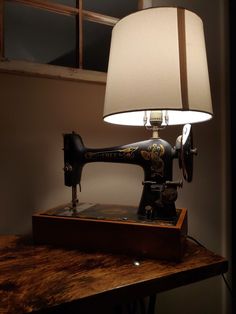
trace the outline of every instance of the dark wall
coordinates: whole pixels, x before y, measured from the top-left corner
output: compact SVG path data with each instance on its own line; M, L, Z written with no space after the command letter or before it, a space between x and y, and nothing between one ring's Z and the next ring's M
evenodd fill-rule
M233 187L235 186L236 172L236 166L235 162L236 158L235 142L236 128L235 120L236 116L236 111L235 107L236 99L236 94L235 83L236 75L235 77L236 66L235 55L236 57L235 38L235 29L236 25L235 20L236 9L236 5L234 0L229 0L229 9L230 43L230 98L231 120L231 167L232 173L231 179L232 197L232 204L231 208L232 214L232 240L233 238L232 247L232 265L234 266L232 270L233 284L234 289L235 287L235 283L236 277L235 273L236 253L236 239L235 241L236 233L234 223L236 219L235 206L236 208L236 202L233 191ZM236 309L236 302L234 299L233 305L233 309L232 313L235 313Z

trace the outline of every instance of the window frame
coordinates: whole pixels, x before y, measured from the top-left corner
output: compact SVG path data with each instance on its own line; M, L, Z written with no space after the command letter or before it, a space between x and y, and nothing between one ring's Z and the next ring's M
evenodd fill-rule
M113 27L120 19L111 16L83 9L83 0L76 0L76 5L75 7L67 5L56 3L49 0L0 0L0 72L19 74L26 75L71 80L78 80L95 82L100 83L106 83L106 72L100 72L83 69L83 21L86 20L92 22L110 26ZM45 10L55 14L60 14L68 16L75 16L76 38L76 67L70 68L58 65L51 65L21 60L10 60L5 57L4 44L4 8L5 2L12 2L19 5L28 6L40 10ZM137 0L137 10L143 9L145 5L145 0Z

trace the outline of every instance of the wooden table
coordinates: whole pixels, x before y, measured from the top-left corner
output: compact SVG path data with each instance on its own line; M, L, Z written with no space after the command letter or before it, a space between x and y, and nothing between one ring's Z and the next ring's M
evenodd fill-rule
M0 236L0 313L16 314L27 313L92 313L95 307L94 313L101 313L97 310L103 306L103 313L108 313L109 306L113 306L121 303L128 302L174 288L199 281L203 279L218 275L227 271L228 264L225 259L194 243L188 241L185 257L181 263L147 259L143 260L137 260L132 257L99 253L84 253L74 250L70 250L33 245L31 239L27 237L7 236Z

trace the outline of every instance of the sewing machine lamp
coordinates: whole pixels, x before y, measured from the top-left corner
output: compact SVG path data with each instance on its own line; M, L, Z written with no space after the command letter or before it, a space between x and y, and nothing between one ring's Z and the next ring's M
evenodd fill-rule
M212 106L205 45L203 25L202 21L198 15L183 8L167 7L157 7L137 12L126 17L117 23L113 29L109 61L103 120L114 124L149 127L152 131L152 138L159 138L158 130L171 125L183 125L206 121L212 118ZM183 134L175 143L178 150L179 165L183 172L184 179L189 182L192 180L193 168L193 155L197 153L193 145L191 125L186 125L183 129Z
M182 186L182 180L177 181L173 180L172 169L173 160L177 159L185 180L191 182L193 174L193 155L197 153L193 145L191 124L208 120L212 117L212 107L202 20L194 13L182 8L166 7L159 7L144 10L134 13L120 20L113 29L112 33L103 118L106 122L123 125L142 126L150 129L152 133L149 140L108 148L86 148L80 135L75 133L64 134L64 161L65 185L72 188L72 201L70 205L55 209L34 217L34 229L35 239L41 243L64 243L70 245L74 244L81 248L93 248L176 260L182 258L184 247L184 240L187 233L187 209L176 209L177 188ZM92 162L112 162L134 164L141 166L144 170L143 191L138 207L106 205L88 205L78 202L76 188L80 184L83 165ZM178 124L184 125L182 133L177 139L174 147L159 137L159 129ZM66 236L61 234L61 225L67 226ZM47 228L50 232L50 242L45 232ZM94 243L91 232L96 240Z

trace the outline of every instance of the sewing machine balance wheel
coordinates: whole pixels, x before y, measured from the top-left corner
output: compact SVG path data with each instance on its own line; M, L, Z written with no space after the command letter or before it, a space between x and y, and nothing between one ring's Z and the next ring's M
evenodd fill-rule
M197 155L197 149L193 147L193 138L192 129L190 124L185 124L187 125L184 125L182 134L181 139L181 144L179 158L179 166L182 171L184 179L188 182L192 182L193 172L193 155Z

